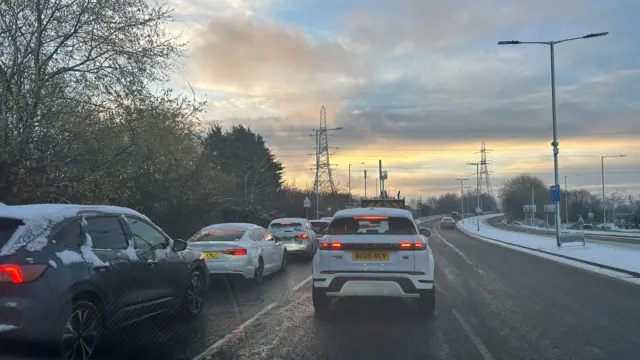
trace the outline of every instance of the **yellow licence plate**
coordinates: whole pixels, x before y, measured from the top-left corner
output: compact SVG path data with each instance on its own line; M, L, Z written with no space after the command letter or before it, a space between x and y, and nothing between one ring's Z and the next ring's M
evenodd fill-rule
M217 252L206 252L204 253L205 259L218 259L219 257L219 253Z
M390 260L390 256L389 252L379 251L356 251L352 253L352 261L378 261L387 262Z

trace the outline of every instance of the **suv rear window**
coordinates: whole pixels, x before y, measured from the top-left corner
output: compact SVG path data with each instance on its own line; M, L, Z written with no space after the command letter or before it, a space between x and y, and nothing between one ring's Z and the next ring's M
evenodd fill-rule
M24 224L21 220L15 219L4 218L0 218L0 247L4 246L12 236L19 226Z
M445 222L450 222L454 220L450 217L443 217L442 221Z
M328 234L353 235L416 235L417 231L415 225L411 219L400 217L387 217L364 216L358 217L337 218L333 220L328 229Z
M197 233L188 240L189 243L196 242L212 242L216 241L225 242L230 242L234 241L243 237L245 230L237 229L205 229Z
M303 227L301 223L295 222L276 222L278 223L274 223L270 224L269 228L275 229L294 228L301 228Z

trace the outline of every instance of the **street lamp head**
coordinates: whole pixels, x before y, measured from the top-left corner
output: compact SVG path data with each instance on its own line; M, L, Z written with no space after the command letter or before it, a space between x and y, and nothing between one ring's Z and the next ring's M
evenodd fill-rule
M500 41L499 40L498 45L514 45L519 44L522 42L514 40L509 40L511 41Z
M596 37L600 37L605 36L609 34L609 32L602 32L598 33L594 33L588 34L584 36L583 35L583 39L593 38Z

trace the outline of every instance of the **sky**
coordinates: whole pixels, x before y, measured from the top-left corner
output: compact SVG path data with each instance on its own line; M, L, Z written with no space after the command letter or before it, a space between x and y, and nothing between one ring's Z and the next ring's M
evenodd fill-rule
M466 164L479 161L481 144L486 142L489 176L495 194L506 179L527 172L553 184L552 125L549 46L535 44L498 46L498 40L551 41L609 31L608 36L567 42L555 45L555 62L560 184L567 178L568 188L601 192L601 156L624 154L625 157L604 159L606 191L620 190L640 195L640 34L640 23L636 22L640 3L635 0L194 0L168 0L174 11L174 21L168 28L186 42L185 55L170 85L179 89L194 88L196 95L208 101L204 122L224 125L244 125L261 134L285 167L286 182L302 187L314 184L314 129L319 128L320 108L325 106L328 128L343 128L328 133L333 177L338 187L347 190L351 165L351 188L354 195L364 195L363 170L368 169L368 195L373 195L379 159L388 173L385 189L411 197L437 195L461 190L458 178L467 178L465 185L476 185L475 167Z

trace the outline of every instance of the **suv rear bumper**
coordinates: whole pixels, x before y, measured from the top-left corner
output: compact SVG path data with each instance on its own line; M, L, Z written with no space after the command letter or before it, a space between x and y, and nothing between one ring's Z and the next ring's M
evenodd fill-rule
M432 276L426 275L415 275L387 272L389 273L380 272L372 273L361 272L355 273L314 274L313 285L316 289L321 289L327 296L338 297L384 297L417 298L422 294L431 290L434 288L434 280Z

